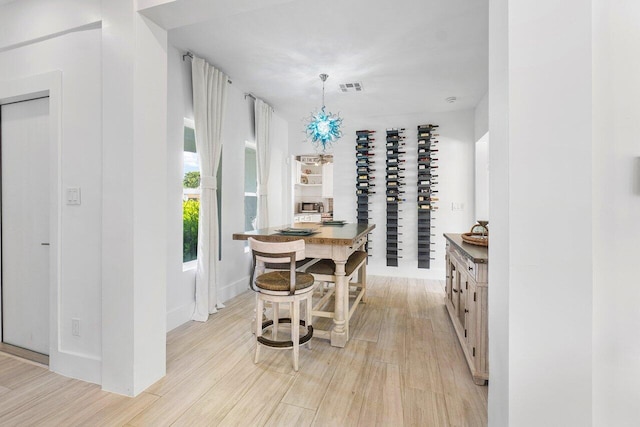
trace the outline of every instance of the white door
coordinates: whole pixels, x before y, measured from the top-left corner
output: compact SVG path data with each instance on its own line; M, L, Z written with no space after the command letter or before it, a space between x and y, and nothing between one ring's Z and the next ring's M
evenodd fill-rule
M2 195L1 222L2 262L2 342L44 354L49 355L49 197L49 98L32 100L0 106L0 136Z

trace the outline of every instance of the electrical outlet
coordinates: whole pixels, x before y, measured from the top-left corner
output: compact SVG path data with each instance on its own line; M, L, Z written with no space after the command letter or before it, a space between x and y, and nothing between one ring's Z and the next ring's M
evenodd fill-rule
M72 320L72 335L75 336L79 337L80 335L80 319L74 318Z

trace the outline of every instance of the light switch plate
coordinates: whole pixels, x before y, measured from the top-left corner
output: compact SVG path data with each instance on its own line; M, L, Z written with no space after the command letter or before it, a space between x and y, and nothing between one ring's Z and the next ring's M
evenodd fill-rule
M80 187L67 187L66 190L66 204L69 205L80 205L81 203L81 194Z

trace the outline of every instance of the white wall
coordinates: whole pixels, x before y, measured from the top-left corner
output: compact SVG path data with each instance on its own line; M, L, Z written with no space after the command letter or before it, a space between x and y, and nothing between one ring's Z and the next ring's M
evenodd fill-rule
M490 76L491 193L490 204L492 239L490 250L489 334L491 377L489 404L489 424L527 426L554 425L591 425L592 287L591 105L591 3L580 0L558 2L553 0L515 1L492 0L490 18Z
M636 426L640 417L640 365L639 361L640 349L638 303L640 296L637 266L640 210L640 112L636 103L640 95L640 61L637 54L640 50L640 3L633 0L593 0L593 7L593 205L593 426Z
M0 5L0 44L0 50L14 48L27 43L60 36L66 33L79 30L100 27L101 15L101 0L84 0L79 2L74 0L19 0Z
M361 129L375 130L374 180L376 193L370 198L371 220L377 227L371 235L369 273L401 277L429 277L444 280L444 238L442 234L446 232L455 233L467 232L475 222L474 213L474 110L446 113L429 113L369 118L344 118L344 136L334 145L334 218L356 222L356 204L355 131ZM439 124L438 185L439 208L434 214L435 251L430 269L417 269L417 225L417 192L416 188L417 174L417 125L429 123ZM401 204L403 232L399 267L386 267L386 199L385 192L386 128L405 128L406 143L405 202ZM295 123L290 127L290 135L300 135L300 139L292 138L290 146L291 154L305 154L314 152L310 143L302 141L302 125ZM452 211L453 202L464 204L463 210Z
M490 174L489 159L489 132L475 142L475 148L475 218L480 220L489 218L489 178Z
M477 141L485 135L489 130L489 92L487 92L478 103L475 108L474 115L474 131L475 141Z
M62 70L62 134L60 174L62 187L81 187L82 203L79 207L61 204L60 230L61 240L59 270L59 307L58 318L51 320L59 325L59 341L51 344L59 354L53 355L51 368L60 373L100 384L101 336L101 225L102 183L101 90L101 32L99 28L73 32L58 37L0 52L0 80L13 80L56 70ZM71 336L71 318L80 318L80 337ZM4 9L0 8L0 16L7 17ZM53 23L57 15L50 15Z
M289 128L289 123L274 113L272 122L271 139L272 143L269 184L269 214L270 226L274 226L286 224L290 222L290 179Z
M255 141L253 130L253 101L249 98L245 99L243 93L238 87L239 83L235 82L228 88L227 109L223 133L222 178L222 231L220 237L222 241L222 258L219 265L220 269L218 275L219 283L218 288L221 301L226 301L244 290L248 289L250 262L249 255L244 253L244 246L245 242L232 240L232 233L244 230L244 159L245 141Z
M489 136L489 95L488 91L479 102L475 109L474 128L475 142L475 219L485 219L489 218Z
M182 178L183 118L193 118L191 83L191 65L189 61L182 61L183 52L170 45L168 55L169 65L168 158L169 170L167 186L168 196L167 210L169 219L168 232L168 246L169 260L167 264L167 329L171 330L190 319L194 308L195 269L183 271L182 258ZM234 81L228 88L227 105L223 130L222 179L222 235L222 258L218 274L220 298L223 302L237 295L248 288L250 261L244 242L231 240L232 233L244 230L244 157L245 141L255 141L253 130L253 99L245 97L241 82ZM285 164L288 148L288 124L275 112L273 116L271 137L272 141L269 187L269 213L271 224L281 224L287 217L283 211L286 202L288 171Z

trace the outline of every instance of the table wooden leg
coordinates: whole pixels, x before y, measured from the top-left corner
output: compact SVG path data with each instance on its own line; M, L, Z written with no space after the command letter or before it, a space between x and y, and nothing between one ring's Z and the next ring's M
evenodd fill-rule
M359 277L359 282L360 282L364 292L361 301L364 303L368 302L367 301L367 275L366 271L367 265L367 261L365 261L362 266L360 272L358 273Z
M348 284L346 279L345 281L345 268L346 260L342 261L335 261L336 268L335 273L336 280L335 287L335 292L334 325L331 334L331 346L344 347L348 339L348 333L346 325L345 297L348 305Z

